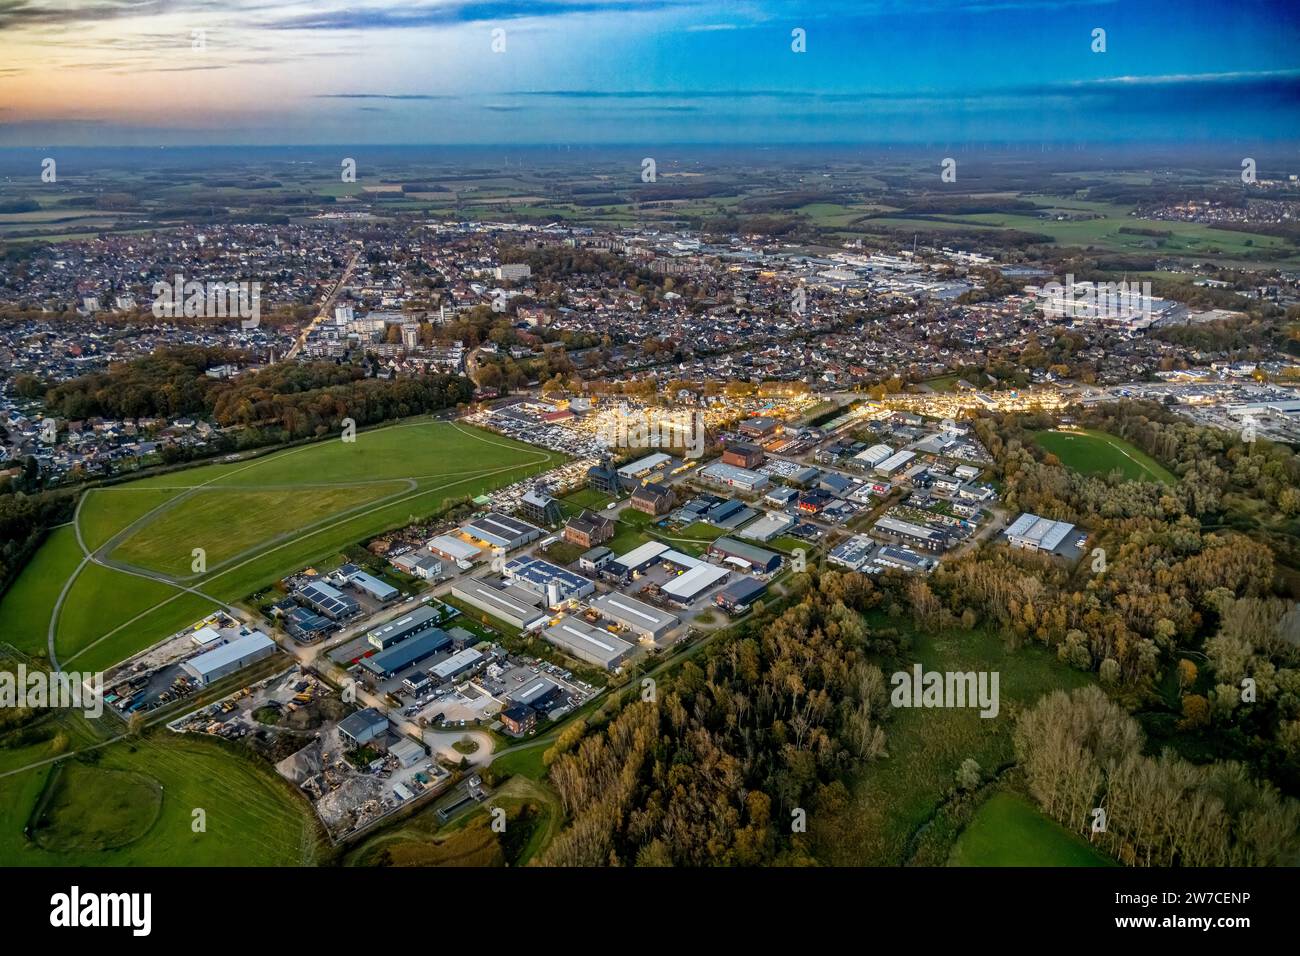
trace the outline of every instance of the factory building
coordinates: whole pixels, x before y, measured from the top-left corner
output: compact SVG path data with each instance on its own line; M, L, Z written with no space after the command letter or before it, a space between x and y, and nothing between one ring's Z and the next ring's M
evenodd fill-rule
M548 616L539 609L543 598L535 592L516 585L503 588L494 586L483 580L471 578L454 583L451 592L453 596L485 613L521 630L530 630L543 624Z
M619 593L611 593L599 597L591 602L591 606L603 617L625 627L644 638L657 641L680 624L680 619L669 613Z
M450 647L453 639L444 630L433 628L399 643L370 657L364 658L360 661L361 666L380 679L393 676L406 668Z
M429 668L430 675L438 681L445 681L453 679L472 670L484 660L485 656L480 652L472 648L465 648L442 661Z
M876 534L898 540L929 551L937 551L946 549L950 542L948 534L943 531L892 517L887 515L877 520L872 527Z
M827 557L829 563L857 572L862 571L868 564L877 543L865 535L854 535L831 550Z
M763 582L753 578L741 578L730 583L715 595L715 604L729 614L744 614L756 600L766 593L767 585Z
M602 629L598 629L572 616L566 616L541 631L541 636L568 655L608 670L615 670L631 652L635 646Z
M181 664L182 668L201 685L205 686L256 662L271 656L276 651L276 644L271 638L259 631L254 631L228 643L199 655Z
M778 513L766 513L762 517L737 532L738 536L746 539L766 542L771 540L794 526L796 522L794 517L786 514Z
M481 549L472 545L467 541L448 535L441 535L432 539L428 544L429 551L436 556L452 562L471 562L479 558Z
M353 713L339 722L338 729L342 738L353 746L360 746L385 736L388 728L388 718L374 707L367 707Z
M1067 541L1075 526L1069 523L1044 518L1032 513L1023 513L1008 527L1005 533L1008 542L1014 547L1026 550L1058 553Z
M340 621L359 613L361 607L356 600L323 581L313 581L300 589L297 593L297 597L318 613L334 621Z
M710 544L709 553L721 557L725 561L748 568L752 568L759 573L770 573L779 568L782 560L780 555L773 552L761 549L729 537L720 537Z
M687 606L704 594L711 588L726 580L730 573L725 567L704 563L689 570L670 581L661 588L662 593L672 602L683 607Z
M542 536L543 529L524 521L496 512L491 513L472 520L461 526L461 532L474 540L483 542L487 545L500 548L507 552L523 546Z
M544 598L548 607L555 607L568 600L583 597L595 590L595 586L591 580L540 558L525 556L508 561L502 570L505 577L520 586L536 592Z
M737 488L743 491L754 492L765 489L770 483L768 478L760 473L731 465L719 461L708 465L699 472L701 478L720 486Z
M336 573L343 582L356 588L381 603L386 603L396 599L401 594L396 588L352 564L344 564Z
M441 619L441 608L436 609L429 606L421 606L407 615L370 631L367 635L367 642L376 649L382 651L415 635L435 627Z
M887 477L898 471L915 457L915 452L903 450L887 457L874 467L875 474Z

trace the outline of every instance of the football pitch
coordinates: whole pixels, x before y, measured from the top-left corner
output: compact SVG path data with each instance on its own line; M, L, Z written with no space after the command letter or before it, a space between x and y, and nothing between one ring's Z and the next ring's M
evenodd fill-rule
M1152 458L1131 444L1113 435L1094 430L1066 431L1047 430L1035 433L1034 440L1043 448L1057 457L1063 465L1081 473L1105 475L1117 469L1126 479L1175 484L1177 480L1174 475Z
M60 667L85 671L105 669L225 605L235 602L300 568L335 555L346 546L412 520L436 514L457 500L473 497L557 466L562 455L457 423L421 419L357 433L355 443L332 439L240 461L214 464L89 490L83 495L72 524L56 528L0 603L0 636L27 654L48 657L50 642Z

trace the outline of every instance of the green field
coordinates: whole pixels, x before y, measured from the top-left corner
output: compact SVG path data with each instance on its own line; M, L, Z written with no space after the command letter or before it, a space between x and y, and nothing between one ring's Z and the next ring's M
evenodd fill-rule
M220 602L233 603L300 568L336 555L345 547L387 529L438 513L454 501L475 496L548 469L563 461L561 455L459 424L421 419L358 433L355 442L326 440L240 461L211 464L87 491L75 522L96 562L81 566L85 554L72 527L56 529L0 603L0 633L23 652L45 656L51 618L55 620L55 649L61 664L87 670L104 669L208 614ZM205 550L206 570L196 574L191 566L195 547ZM56 616L55 604L68 581L66 597Z
M1016 709L1030 705L1051 690L1081 686L1091 678L1058 662L1056 655L1038 646L1009 647L999 636L983 631L950 631L937 635L916 629L909 658L922 663L927 671L998 671L1000 708L997 717L983 718L974 708L896 709L884 725L888 756L864 766L851 786L849 804L834 814L810 814L810 827L819 860L831 865L860 866L943 865L962 825L947 812L946 795L952 791L957 770L965 758L974 758L987 774L1015 759L1011 739ZM898 626L881 616L871 618L872 626Z
M958 839L949 862L954 866L1016 866L1037 867L1112 866L1116 864L1081 838L1040 813L1030 802L1015 794L999 791L991 796L977 811Z
M1057 457L1064 466L1085 474L1106 475L1117 469L1126 479L1176 484L1177 478L1152 458L1128 442L1107 433L1093 430L1067 431L1046 430L1035 434L1034 439L1043 448Z
M268 766L214 740L158 730L91 749L122 728L108 717L92 721L79 714L61 712L45 717L39 726L48 738L19 748L0 743L0 866L180 866L311 865L322 855L320 836L309 804ZM194 832L195 810L202 810L206 830ZM57 764L42 762L60 754L72 754Z

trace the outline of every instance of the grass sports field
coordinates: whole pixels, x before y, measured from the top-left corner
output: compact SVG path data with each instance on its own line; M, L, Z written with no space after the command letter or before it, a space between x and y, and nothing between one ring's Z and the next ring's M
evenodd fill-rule
M414 519L437 513L451 501L475 496L556 466L563 456L457 423L419 419L356 434L355 443L332 439L240 461L206 465L114 486L90 489L82 498L74 523L54 531L0 603L0 635L24 653L46 657L51 625L59 664L72 670L105 669L208 614L220 602L231 603L304 566L336 555L343 547ZM194 549L204 550L204 571L193 572Z
M1117 469L1129 480L1154 481L1169 484L1177 483L1176 477L1152 458L1128 442L1104 432L1091 430L1067 431L1046 430L1036 433L1034 438L1039 445L1056 456L1065 466L1081 473L1105 475Z
M1020 866L1033 867L1112 866L1116 864L1081 838L1040 813L1033 805L1018 795L1000 791L991 796L977 811L958 839L949 862L954 866Z

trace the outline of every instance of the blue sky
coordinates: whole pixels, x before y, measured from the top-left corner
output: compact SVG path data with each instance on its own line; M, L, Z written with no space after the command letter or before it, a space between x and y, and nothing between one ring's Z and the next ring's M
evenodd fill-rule
M792 2L748 0L539 0L535 2L268 0L0 0L0 145L129 145L231 143L631 144L678 143L1144 143L1295 142L1300 118L1300 21L1289 2L1077 2L908 0ZM794 29L805 31L806 53L791 50ZM1105 52L1093 52L1093 30L1105 30Z

